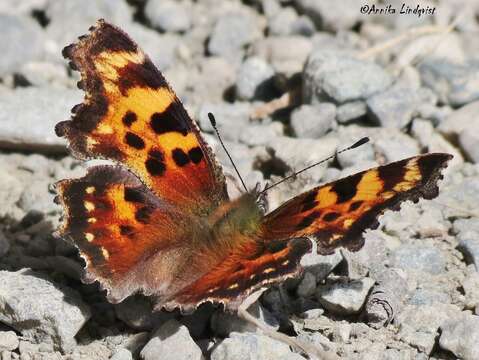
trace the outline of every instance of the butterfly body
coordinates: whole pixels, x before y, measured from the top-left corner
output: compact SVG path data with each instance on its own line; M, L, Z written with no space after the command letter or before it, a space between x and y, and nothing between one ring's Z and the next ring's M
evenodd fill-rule
M82 78L78 85L86 94L84 102L73 107L73 119L56 124L57 135L67 138L71 152L80 159L106 158L119 165L92 166L84 177L59 181L56 185L59 200L66 214L57 234L75 245L86 264L83 280L88 283L98 281L111 302L118 302L136 292L155 296L157 308L193 310L200 304L207 301L223 304L227 310L235 311L246 296L256 289L301 274L300 259L311 250L311 239L316 241L319 254L329 254L340 246L357 251L363 246L363 230L377 226L377 218L388 209L396 209L402 201L434 198L438 191L436 183L451 156L447 154L425 154L361 172L328 184L321 185L295 197L270 213L265 213L264 194L256 190L244 193L236 199L229 199L222 170L201 133L159 71L133 41L121 30L100 19L87 36L82 36L78 42L65 48L63 53L74 70L79 70Z

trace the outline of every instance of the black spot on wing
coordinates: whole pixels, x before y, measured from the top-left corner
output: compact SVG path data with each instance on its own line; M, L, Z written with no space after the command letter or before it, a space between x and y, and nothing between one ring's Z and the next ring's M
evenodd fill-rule
M153 208L146 206L144 206L136 211L135 215L135 219L139 222L144 223L148 223L150 216L152 213L153 212Z
M150 121L150 125L154 132L159 135L171 132L176 132L180 133L184 136L188 135L189 129L186 120L188 116L182 105L178 101L174 101L162 112L157 112L152 115Z
M342 203L347 201L351 199L356 195L357 191L357 186L361 179L363 174L359 173L361 174L356 174L339 180L333 183L331 190L337 194L337 203Z
M331 222L337 219L342 214L335 212L330 212L326 214L325 214L322 219L323 220L327 222Z
M296 227L297 230L301 230L310 226L315 220L321 216L321 212L319 211L313 211L312 213L304 217L301 221Z
M388 191L393 189L395 185L399 183L404 180L404 176L407 170L406 166L409 160L410 159L406 159L394 163L379 167L378 170L379 177L383 182L383 191Z
M137 189L133 188L130 188L126 187L124 193L124 200L128 202L132 202L143 203L144 201L144 197L142 193L142 192Z
M145 143L141 137L131 132L127 132L124 139L125 143L131 147L136 148L134 149L140 150L145 148Z
M127 111L123 117L122 120L123 124L128 127L131 127L132 124L137 121L137 114L131 111Z
M166 170L166 166L164 160L164 156L162 152L158 150L150 150L148 154L148 157L145 163L146 168L149 174L153 176L159 176L163 175Z
M120 234L124 236L131 236L134 232L134 228L132 226L128 225L121 225L119 226L120 232Z
M352 203L351 204L348 211L351 212L357 210L363 203L363 201L359 200L360 201L356 201Z
M182 149L178 148L177 148L172 151L172 157L177 166L182 167L186 165L190 162L190 158L188 156Z
M203 152L202 151L199 147L195 147L190 150L189 149L188 155L191 160L194 164L198 164L202 160L203 156Z

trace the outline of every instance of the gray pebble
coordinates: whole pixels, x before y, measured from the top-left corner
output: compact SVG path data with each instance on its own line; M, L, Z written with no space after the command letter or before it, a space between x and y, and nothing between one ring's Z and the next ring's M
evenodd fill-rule
M189 29L191 25L191 15L195 12L191 8L191 4L187 5L185 3L168 0L167 1L161 0L148 0L145 7L144 12L146 17L151 23L155 27L164 31L171 32L183 32Z
M316 296L318 300L325 308L334 313L342 315L355 314L359 312L365 302L367 295L374 284L374 280L370 278L364 278L359 280L351 280L335 282L331 282L318 286Z
M202 360L202 354L201 350L191 337L187 328L175 320L173 319L160 326L149 341L143 348L140 353L141 360L157 360L159 354L168 354L168 358L172 360L188 359L193 360Z
M323 103L316 105L302 105L291 113L291 126L296 136L302 138L310 138L314 139L319 138L324 135L329 131L334 128L335 124L336 108L334 104L330 103Z
M0 352L5 351L12 351L18 348L19 344L19 340L15 332L13 331L0 331Z
M256 57L250 57L241 65L237 76L236 91L237 97L241 100L249 100L257 98L263 98L267 96L270 91L271 84L267 82L274 76L274 70L267 62L260 58Z
M334 31L350 29L352 27L360 20L361 14L358 8L358 3L354 0L345 0L341 2L333 2L326 0L298 0L297 2L301 9L310 16L320 28Z
M43 55L45 40L43 29L31 19L27 17L5 15L0 13L0 41L3 45L3 55L0 59L0 77L10 74L21 69L22 65L30 61L38 60Z
M128 350L124 348L119 348L121 349L116 350L110 359L111 360L133 360L133 358L132 353Z
M449 321L442 325L441 328L442 333L439 339L439 344L442 349L447 350L451 352L460 359L469 360L474 360L479 358L479 316L469 315L465 315L463 318Z
M394 251L391 257L391 264L406 271L423 271L432 274L438 274L444 272L446 264L442 252L435 247L427 245L403 245Z
M363 101L353 101L341 105L337 108L336 117L338 123L343 124L347 123L351 121L359 118L367 114L367 110L366 103Z
M281 342L272 339L264 335L248 333L232 333L229 338L227 338L220 343L211 353L211 360L240 360L257 359L268 360L289 359L294 360L303 358L301 357L297 357L292 353L287 345Z
M0 271L0 308L4 309L8 308L9 312L0 312L0 321L16 329L27 339L38 342L40 341L54 345L56 349L68 351L74 347L76 342L74 337L90 316L89 308L79 297L77 293L67 288L61 288L53 283L51 279L27 269L16 272Z
M465 129L460 133L459 138L459 144L465 155L471 162L475 163L479 163L479 127L477 122L471 122L471 126L469 128Z
M457 64L441 59L431 58L424 61L419 65L419 69L423 83L437 94L442 102L454 106L460 106L475 100L479 99L479 62L476 60L470 61L463 64Z
M54 130L56 123L69 117L69 109L74 105L81 102L82 95L79 91L71 89L63 89L54 87L44 88L37 88L29 87L7 92L0 97L0 106L3 110L0 114L0 123L2 123L2 130L0 133L0 147L13 149L28 150L51 153L65 152L65 143L64 139L57 137Z
M260 25L255 17L247 13L236 12L224 15L218 20L212 32L208 45L208 52L213 55L217 55L225 57L229 59L237 59L239 54L241 54L244 46L250 44L261 36Z
M303 74L304 79L303 86L303 94L305 103L317 103L328 99L332 99L340 104L347 102L358 100L363 100L387 88L392 83L392 78L386 71L376 64L372 62L357 59L343 52L325 51L321 50L311 54L305 66Z

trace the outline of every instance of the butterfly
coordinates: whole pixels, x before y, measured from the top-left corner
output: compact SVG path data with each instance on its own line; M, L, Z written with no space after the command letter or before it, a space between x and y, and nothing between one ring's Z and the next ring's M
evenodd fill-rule
M437 181L442 178L441 171L452 157L448 154L434 153L417 156L368 170L316 187L293 198L269 213L265 213L262 204L263 193L257 189L246 192L235 199L229 199L222 169L196 125L162 75L134 41L120 29L100 19L79 41L64 48L63 55L82 76L77 86L86 93L83 103L72 107L72 119L58 123L55 129L58 136L66 138L72 154L81 159L101 158L113 161L116 165L98 165L90 168L82 178L62 180L56 183L57 201L63 205L64 218L56 234L73 243L86 263L83 281L87 283L99 282L109 301L116 303L137 292L152 296L156 301L155 309L176 309L188 313L204 302L221 303L227 311L235 311L245 298L255 290L299 275L302 270L300 263L302 256L311 251L311 239L316 242L318 254L330 254L340 246L356 252L364 245L364 229L377 227L377 218L388 209L397 209L402 201L434 198L438 193Z

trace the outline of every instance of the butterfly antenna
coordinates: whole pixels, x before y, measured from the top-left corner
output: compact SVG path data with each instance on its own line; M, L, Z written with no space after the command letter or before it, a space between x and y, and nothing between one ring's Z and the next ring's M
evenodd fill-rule
M208 116L208 117L212 126L215 131L218 138L232 165L238 176L246 192L248 192L248 190L233 160L225 146L220 135L218 130L216 126L216 121L214 115L210 112L209 111Z
M368 137L363 137L352 145L339 151L338 151L326 158L313 164L306 167L301 170L290 175L282 179L277 182L265 187L262 191L261 193L263 193L276 186L284 182L293 177L295 177L301 173L310 169L318 165L336 157L337 155L347 151L358 147L366 143L370 140Z

